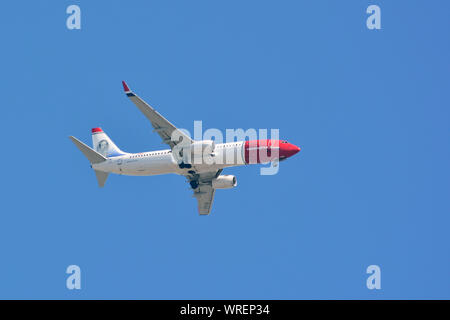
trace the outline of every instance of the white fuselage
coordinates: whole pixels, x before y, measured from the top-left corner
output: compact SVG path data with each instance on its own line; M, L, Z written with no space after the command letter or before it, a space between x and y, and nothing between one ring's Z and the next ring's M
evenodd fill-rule
M123 175L142 176L148 176L173 173L183 175L190 170L194 170L198 173L222 169L228 167L246 165L244 151L244 142L234 142L215 145L213 162L205 162L204 159L191 159L192 168L186 169L181 169L178 164L170 149L161 150L138 153L127 153L112 157L108 157L106 161L91 165L95 170Z

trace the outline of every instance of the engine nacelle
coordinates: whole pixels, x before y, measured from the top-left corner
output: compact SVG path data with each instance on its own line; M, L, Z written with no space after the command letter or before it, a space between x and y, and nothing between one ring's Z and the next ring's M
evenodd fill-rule
M213 156L214 154L215 145L214 141L210 140L203 140L201 141L196 141L192 143L189 147L185 147L183 151L183 160L187 163L191 163L196 159L200 159L206 156Z
M212 187L215 189L226 189L235 187L237 184L237 180L235 176L233 175L220 175L220 176L212 180Z
M190 146L191 151L193 152L197 150L206 150L204 149L212 150L212 152L215 148L215 144L213 140L203 140L201 141L194 141Z

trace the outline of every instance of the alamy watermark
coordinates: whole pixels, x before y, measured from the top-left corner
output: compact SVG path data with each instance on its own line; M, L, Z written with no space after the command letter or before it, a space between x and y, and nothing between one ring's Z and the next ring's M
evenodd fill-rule
M175 145L172 150L173 157L178 164L185 163L196 165L206 164L209 165L223 165L228 166L250 164L269 164L269 167L263 167L260 171L261 175L275 175L279 170L280 150L279 129L270 129L270 137L268 129L256 129L252 128L245 130L240 128L236 129L225 129L225 137L221 130L214 128L209 128L203 132L202 121L194 121L194 135L192 136L188 130L184 129L174 130L170 139ZM192 144L190 138L194 141Z
M66 288L70 290L75 290L73 289L80 290L81 288L81 270L79 266L77 265L69 265L66 270L66 274L70 274L69 275L66 280Z
M366 25L369 30L380 30L381 28L381 10L379 6L377 5L371 5L367 8L366 13L371 15L366 19Z
M377 265L371 265L367 267L366 272L366 273L371 275L366 279L366 285L369 290L371 290L375 289L380 290L381 288L381 270L379 266Z
M67 16L66 25L69 30L79 29L77 30L81 29L81 10L79 6L77 5L71 5L67 7L66 12L66 13L70 15L68 18Z

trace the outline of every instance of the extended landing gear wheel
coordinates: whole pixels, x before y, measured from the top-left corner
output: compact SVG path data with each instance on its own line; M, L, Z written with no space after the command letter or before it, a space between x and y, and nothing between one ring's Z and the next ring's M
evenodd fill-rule
M190 164L186 164L182 162L179 164L179 168L182 169L186 168L188 169L192 168L192 165Z
M199 185L198 182L193 180L194 181L190 181L190 184L193 189L196 189L198 186Z

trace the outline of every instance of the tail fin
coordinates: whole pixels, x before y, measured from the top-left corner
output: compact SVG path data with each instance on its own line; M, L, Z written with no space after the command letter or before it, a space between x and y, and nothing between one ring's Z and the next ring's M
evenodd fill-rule
M101 128L93 128L92 131L92 136L93 148L100 154L105 157L111 157L123 155L125 154L124 152L120 150Z
M97 152L92 149L76 138L72 136L69 137L72 141L77 147L87 158L90 162L91 164L95 164L100 163L107 160L104 156ZM96 175L99 187L103 187L105 183L109 173L96 170L94 170Z

